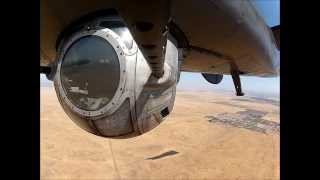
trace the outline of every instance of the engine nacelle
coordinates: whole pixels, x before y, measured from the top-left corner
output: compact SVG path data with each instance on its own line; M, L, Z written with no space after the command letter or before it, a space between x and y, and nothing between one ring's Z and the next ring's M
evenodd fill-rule
M66 39L64 39L59 48L59 55L56 67L56 72L54 78L54 84L58 98L63 108L70 118L79 126L83 129L99 136L114 138L127 138L137 136L147 132L159 125L172 110L174 103L178 73L178 50L174 39L170 35L167 42L164 66L164 74L162 78L158 79L151 76L151 68L126 27L117 26L108 28L101 26L102 23L109 24L115 24L110 20L99 19L94 28L81 30L75 33Z
M208 82L212 84L218 84L222 81L223 77L223 75L221 74L212 74L202 73L202 75L206 80Z

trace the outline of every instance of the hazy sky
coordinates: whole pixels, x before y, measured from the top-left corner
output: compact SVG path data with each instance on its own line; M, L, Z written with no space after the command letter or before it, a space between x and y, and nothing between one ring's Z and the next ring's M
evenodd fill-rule
M224 91L228 93L234 93L234 88L231 76L224 76L223 80L220 84L216 85L209 84L202 76L200 73L192 73L182 72L178 86L178 90L196 90L194 91L203 90L205 91L210 90L215 90ZM272 78L245 77L241 77L242 87L245 94L254 96L279 97L280 89L280 77ZM280 0L255 0L257 1L252 1L258 11L265 20L267 24L271 27L280 24ZM45 76L41 75L41 84L49 87L52 83L46 80Z

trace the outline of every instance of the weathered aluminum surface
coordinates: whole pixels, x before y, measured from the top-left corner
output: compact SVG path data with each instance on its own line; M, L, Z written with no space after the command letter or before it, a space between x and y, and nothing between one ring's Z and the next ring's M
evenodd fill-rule
M257 12L249 0L171 0L169 6L170 18L183 32L191 46L198 47L214 54L218 53L231 58L234 64L237 65L239 70L247 75L264 76L278 75L280 62L279 53L276 47L276 43L272 33L262 18ZM157 8L151 5L156 3L161 0L151 1L146 4L139 6L139 1L129 0L122 0L120 4L118 0L92 0L88 1L82 0L42 0L40 9L41 13L41 32L40 36L41 44L41 61L43 65L56 60L56 51L55 47L58 36L67 26L76 20L90 13L105 9L127 9L124 20L130 16L130 8L134 7L136 8L132 15L139 11L139 21L152 21L153 25L158 23L153 21L152 18L148 18L152 12L152 7L156 13ZM212 56L209 54L191 50L186 56L182 64L181 71L187 71L226 74L230 74L230 62L222 58ZM134 26L129 25L131 32ZM164 22L159 20L159 25ZM144 37L136 39L144 39Z
M171 36L167 42L167 51L165 55L164 70L164 75L159 79L155 79L151 74L152 70L148 63L134 41L132 46L129 50L124 43L124 38L119 36L109 28L97 30L88 30L84 29L79 32L74 34L70 39L62 41L66 44L61 46L61 53L55 78L55 88L60 102L65 111L74 122L82 128L87 131L100 136L115 138L127 138L140 135L151 130L160 124L163 120L171 111L173 107L175 96L176 86L178 75L178 51L175 40ZM102 37L111 44L114 49L116 50L121 68L121 73L119 86L112 100L104 107L95 111L87 111L76 107L68 98L62 86L60 73L63 56L72 43L78 39L88 35L93 35Z

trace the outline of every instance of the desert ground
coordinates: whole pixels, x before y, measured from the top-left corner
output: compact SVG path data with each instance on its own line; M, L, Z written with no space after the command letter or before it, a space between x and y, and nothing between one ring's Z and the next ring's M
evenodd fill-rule
M200 92L178 91L173 111L161 125L144 135L130 139L116 140L99 137L88 133L78 127L69 119L60 106L53 88L41 87L41 180L65 179L182 179L247 180L260 180L279 179L279 135L280 131L279 118L279 101L277 100L248 97L238 97L229 94L214 92Z

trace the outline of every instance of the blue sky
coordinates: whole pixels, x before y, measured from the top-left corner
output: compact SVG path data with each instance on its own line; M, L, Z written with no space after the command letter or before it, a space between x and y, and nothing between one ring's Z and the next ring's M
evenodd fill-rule
M271 27L275 26L280 24L280 0L254 0L256 1L252 1L253 5L255 6L259 13L264 19L267 24Z
M224 76L223 80L220 84L216 85L210 84L204 79L200 73L193 73L181 72L180 82L178 84L178 90L183 90L206 91L221 91L229 93L234 93L234 88L231 76ZM241 77L242 87L245 94L253 96L274 97L279 98L280 90L280 77L272 78L246 77ZM252 1L254 6L255 6L260 14L264 19L267 24L271 27L280 24L280 0L255 0L257 1ZM42 85L48 86L52 83L46 80L45 76L41 75L41 81Z

